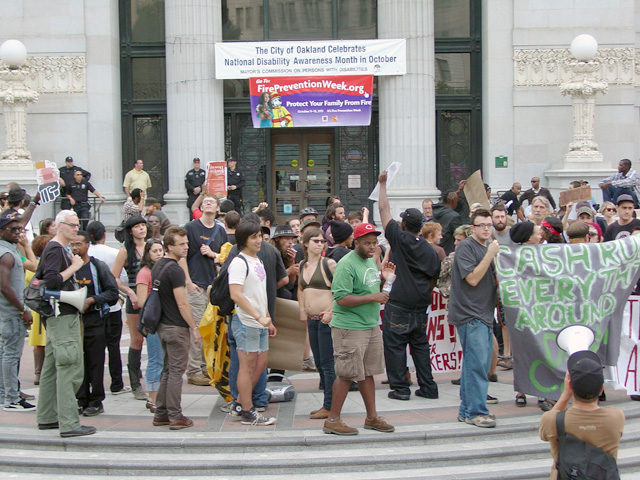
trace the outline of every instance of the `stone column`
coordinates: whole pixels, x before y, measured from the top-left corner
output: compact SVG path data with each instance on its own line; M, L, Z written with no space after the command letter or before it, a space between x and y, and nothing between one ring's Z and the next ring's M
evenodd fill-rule
M189 219L186 204L186 191L184 187L184 176L191 167L193 157L199 157L204 165L210 161L224 161L224 113L222 80L214 80L214 43L222 40L221 0L165 0L167 110L168 147L169 165L169 191L164 197L168 204L163 208L174 223L183 223Z
M407 74L403 76L378 76L380 113L379 137L380 141L380 171L396 160L402 163L401 169L388 190L393 217L397 219L400 212L409 207L421 209L421 201L427 197L435 198L439 193L436 185L436 173L434 51L434 0L415 1L411 0L378 0L378 38L407 38Z

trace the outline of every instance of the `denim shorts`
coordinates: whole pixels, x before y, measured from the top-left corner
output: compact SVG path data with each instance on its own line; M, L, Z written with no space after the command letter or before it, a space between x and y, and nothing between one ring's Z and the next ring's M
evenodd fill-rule
M267 328L259 328L249 327L245 325L234 315L231 326L236 345L237 350L241 350L248 353L256 352L261 353L269 350L268 339L269 332Z

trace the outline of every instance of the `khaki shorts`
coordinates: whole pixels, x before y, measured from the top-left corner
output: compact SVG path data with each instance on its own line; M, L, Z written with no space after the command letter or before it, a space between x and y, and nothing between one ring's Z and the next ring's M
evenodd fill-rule
M335 371L336 376L345 380L356 381L362 381L366 377L384 373L384 362L382 337L380 328L377 326L366 330L349 330L332 327L332 335L334 355Z

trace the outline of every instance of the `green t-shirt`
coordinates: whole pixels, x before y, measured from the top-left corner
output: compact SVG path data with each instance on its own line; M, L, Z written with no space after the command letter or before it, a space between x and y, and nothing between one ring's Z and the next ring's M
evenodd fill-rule
M380 276L378 268L373 259L363 259L353 251L340 260L337 265L333 276L332 291L334 297L332 327L350 330L366 330L377 326L380 318L380 304L376 302L371 302L355 307L341 307L336 301L348 295L366 295L380 292Z

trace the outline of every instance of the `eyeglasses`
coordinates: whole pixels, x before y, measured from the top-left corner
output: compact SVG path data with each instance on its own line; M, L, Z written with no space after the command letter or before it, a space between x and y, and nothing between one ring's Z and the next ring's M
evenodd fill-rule
M605 211L616 212L616 209L614 208L606 208Z
M473 227L477 227L483 229L489 229L493 227L493 225L492 223L488 223L486 224L482 224L470 225Z
M311 241L315 243L320 244L326 243L326 240L324 239L311 239Z
M80 228L80 225L78 224L66 222L60 222L58 223L63 224L71 227L72 228Z
M212 204L216 204L218 203L214 200L203 200L202 203L203 205Z
M4 228L3 229L11 232L12 233L20 233L26 230L25 229L23 226L14 226L16 227Z

